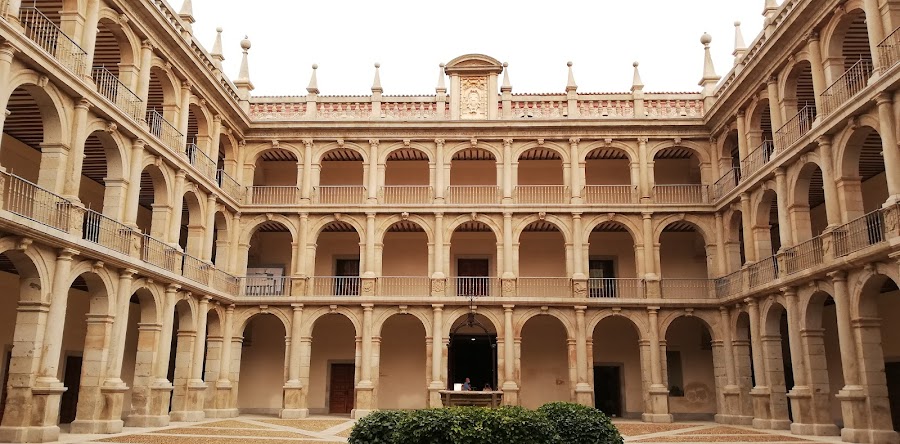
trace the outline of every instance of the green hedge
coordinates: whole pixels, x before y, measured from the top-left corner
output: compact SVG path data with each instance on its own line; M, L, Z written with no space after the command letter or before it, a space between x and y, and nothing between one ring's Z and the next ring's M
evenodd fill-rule
M568 403L552 403L533 411L518 407L507 407L492 409L466 407L409 411L378 411L358 421L349 438L349 444L621 444L623 440L608 418L596 409Z

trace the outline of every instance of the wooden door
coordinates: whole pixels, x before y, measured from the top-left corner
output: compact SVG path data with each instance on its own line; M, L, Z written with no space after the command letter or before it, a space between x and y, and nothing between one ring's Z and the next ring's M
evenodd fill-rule
M68 389L62 395L60 411L60 423L67 424L73 422L76 416L82 366L82 357L78 356L68 356L66 360L64 375L64 386Z
M353 408L354 398L355 364L331 364L331 369L329 401L329 413L334 414L350 414Z

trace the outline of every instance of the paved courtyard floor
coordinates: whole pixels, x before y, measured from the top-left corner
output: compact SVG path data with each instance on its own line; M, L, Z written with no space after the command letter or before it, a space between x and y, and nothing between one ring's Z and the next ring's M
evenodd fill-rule
M282 443L315 444L346 442L353 424L352 419L337 417L317 417L299 420L285 420L262 416L244 416L227 420L210 420L199 423L174 423L169 427L150 429L127 429L126 433L115 435L81 435L63 434L61 442L67 443L169 444L269 444ZM618 427L628 443L685 443L692 444L715 443L837 443L841 441L837 437L825 438L790 435L786 432L761 431L745 427L725 426L709 423L646 424L638 422L616 421Z

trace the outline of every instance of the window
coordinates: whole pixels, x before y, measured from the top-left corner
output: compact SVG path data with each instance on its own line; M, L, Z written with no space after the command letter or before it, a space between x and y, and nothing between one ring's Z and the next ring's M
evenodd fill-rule
M681 354L679 351L666 351L666 358L668 374L668 379L670 395L672 397L684 397L684 387Z
M614 260L589 259L589 296L592 298L613 298L617 297L616 279Z
M352 259L338 259L335 261L334 286L334 295L339 296L355 296L359 295L359 283L360 261L357 257Z

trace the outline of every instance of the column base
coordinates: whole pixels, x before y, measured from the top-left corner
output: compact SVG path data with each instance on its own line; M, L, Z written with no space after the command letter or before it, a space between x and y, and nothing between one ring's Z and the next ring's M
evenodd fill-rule
M70 433L75 434L112 434L121 433L125 423L121 420L76 420L70 424Z
M161 427L165 427L169 425L170 421L169 415L162 416L150 415L132 415L134 416L129 416L125 419L124 423L126 427L152 428Z
M869 430L869 442L873 444L895 444L900 442L900 435L897 431L883 430Z
M641 417L641 421L648 423L673 423L673 416L670 414L662 414L644 413Z
M714 420L716 423L728 425L743 425L747 426L752 425L753 418L748 416L737 415L723 414L715 414Z
M771 429L776 430L790 430L792 424L790 420L784 419L772 419L771 422Z
M810 424L792 423L790 427L791 433L795 435L826 436L840 436L840 430L835 424Z
M301 419L309 417L309 409L282 409L278 416L282 419Z
M439 392L442 388L429 387L428 391L429 395L428 400L428 408L442 408L443 406L441 396Z
M171 421L182 422L199 422L206 418L203 409L205 398L205 393L208 388L206 384L201 381L197 381L188 385L186 391L185 410L181 411L173 411L169 414Z
M367 415L375 410L374 401L374 385L369 381L360 381L357 385L355 394L356 398L355 408L351 412L351 417L354 419L359 419Z
M846 386L839 391L836 397L841 402L841 410L844 423L844 427L841 431L842 440L846 442L869 442L868 418L866 414L866 396L861 386Z
M592 407L594 406L594 402L593 398L594 392L592 388L587 384L578 384L575 389L576 399L577 403L585 406Z
M351 418L355 420L357 420L361 419L370 414L374 412L376 410L368 409L353 409L351 412Z
M206 409L204 411L206 418L211 419L225 419L238 417L239 413L238 409Z
M502 404L506 406L519 406L519 389L515 385L512 387L505 387L501 389L503 393L503 397Z
M749 392L752 399L754 417L750 425L757 429L775 429L771 415L771 411L770 407L771 401L771 393L768 387L755 387Z
M60 430L58 426L36 426L34 427L0 427L0 442L17 443L33 443L54 442L59 440Z

